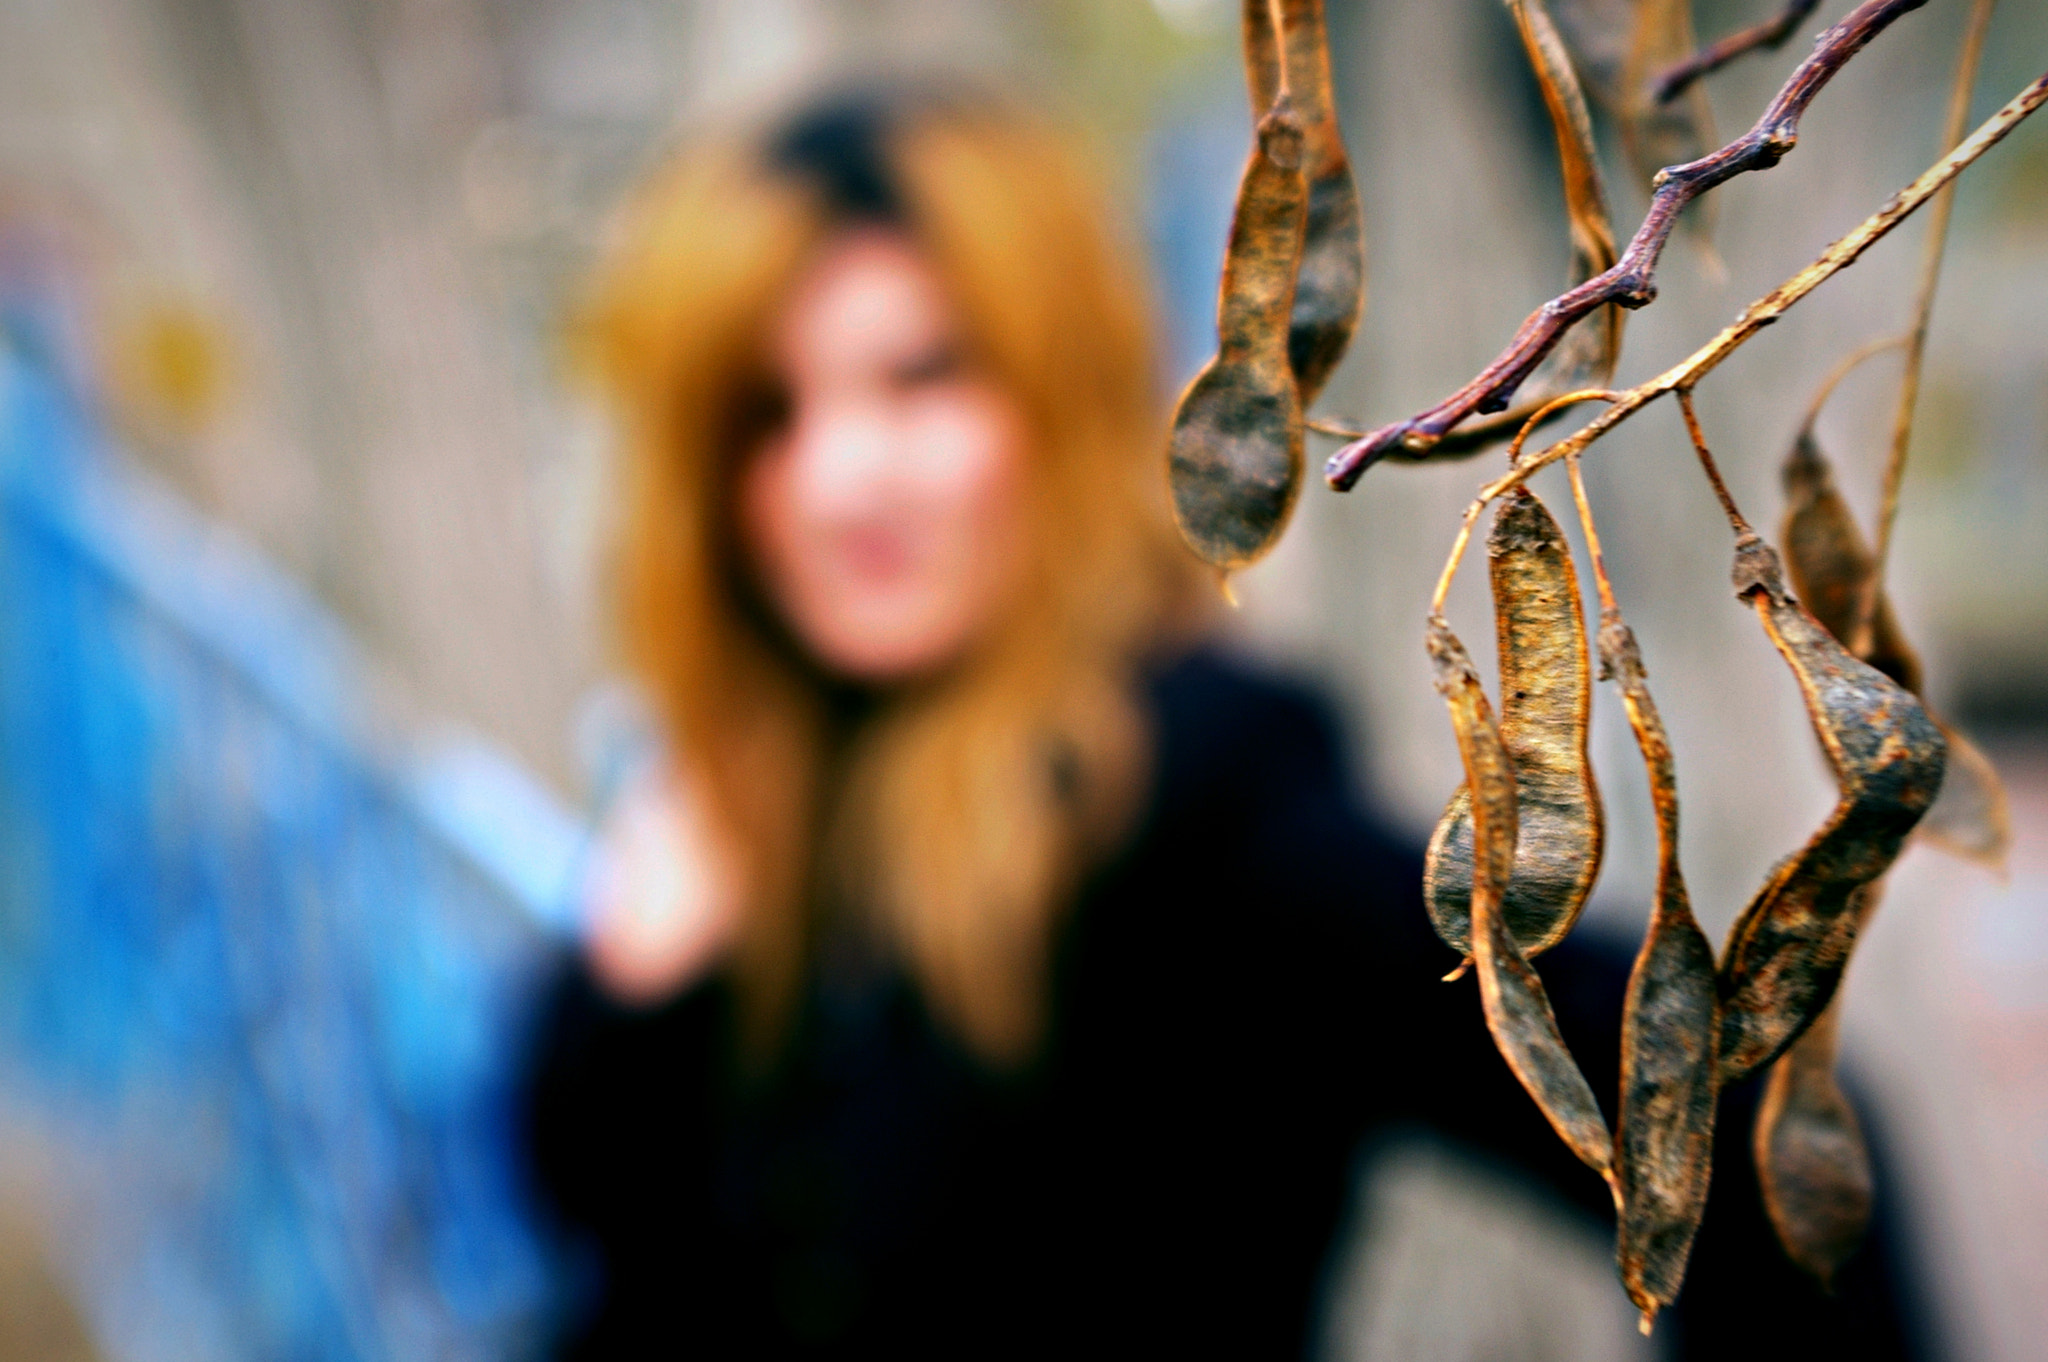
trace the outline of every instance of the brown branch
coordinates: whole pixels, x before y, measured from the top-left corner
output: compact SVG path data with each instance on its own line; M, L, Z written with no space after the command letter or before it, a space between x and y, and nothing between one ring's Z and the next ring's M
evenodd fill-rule
M1781 46L1815 8L1819 0L1791 0L1784 11L1776 17L1737 31L1709 44L1693 55L1666 68L1652 83L1651 98L1657 104L1668 104L1698 80L1753 50L1774 50Z
M1740 173L1774 166L1796 145L1799 119L1814 97L1848 61L1896 18L1924 4L1927 0L1866 0L1820 37L1813 54L1800 64L1749 133L1704 158L1659 171L1650 209L1616 265L1548 302L1525 320L1506 350L1457 393L1418 415L1378 429L1336 451L1326 463L1325 477L1335 490L1348 490L1368 467L1398 447L1410 455L1421 454L1470 415L1505 409L1519 386L1573 325L1607 303L1637 309L1654 300L1656 264L1682 210L1697 197Z
M2048 100L2048 73L2031 82L1965 140L1853 230L1832 244L1815 260L1748 307L1738 319L1680 363L1652 379L1620 393L1616 401L1586 426L1534 455L1524 456L1510 472L1483 487L1466 512L1466 524L1473 522L1487 504L1524 483L1533 473L1559 460L1575 456L1660 395L1694 387L1700 379L1830 277L1848 266Z
M1859 596L1850 646L1861 657L1870 649L1910 442L1933 301L1938 283L1954 193L1952 187L1935 196L1923 249L1921 272L1888 458L1884 473L1872 565ZM1942 144L1944 152L1953 149L1963 135L1972 90L1995 0L1975 0L1953 79Z

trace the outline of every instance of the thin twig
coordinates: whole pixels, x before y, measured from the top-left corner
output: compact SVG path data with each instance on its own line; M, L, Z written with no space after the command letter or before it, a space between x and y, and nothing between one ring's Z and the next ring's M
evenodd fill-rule
M1665 69L1652 83L1651 96L1656 104L1668 104L1698 80L1753 50L1774 50L1781 46L1814 9L1819 0L1790 0L1784 11L1775 17L1723 37Z
M1723 479L1707 443L1692 400L1692 391L1688 386L1676 389L1676 395L1687 429L1703 471L1722 506L1738 538L1753 537L1754 531L1738 508Z
M1489 499L1482 498L1468 505L1450 551L1431 598L1430 618L1441 617L1449 590L1477 520ZM1446 977L1446 981L1456 978L1455 974Z
M1554 414L1569 406L1585 401L1598 400L1612 403L1621 399L1622 394L1612 389L1600 388L1586 388L1562 394L1546 402L1530 414L1512 440L1507 451L1507 460L1511 469L1519 462L1522 449L1528 437Z
M1362 432L1335 418L1323 417L1308 417L1304 421L1305 428L1316 433L1343 440L1351 440L1359 438Z
M1513 438L1508 449L1508 460L1511 470L1518 463L1523 446L1529 435L1558 411L1580 402L1590 400L1619 401L1623 394L1607 389L1582 389L1553 398L1531 413ZM1468 506L1432 597L1431 615L1440 615L1475 524L1488 498L1475 502Z
M1880 338L1867 342L1840 360L1824 379L1810 403L1799 428L1801 432L1810 432L1816 424L1821 413L1836 387L1855 369L1867 360L1888 350L1905 346L1910 338L1906 333Z
M1621 392L1615 403L1584 427L1538 453L1521 459L1513 470L1483 487L1466 513L1467 528L1487 503L1523 484L1533 473L1559 460L1575 456L1655 399L1681 388L1689 388L1831 276L1843 270L2048 100L2048 73L2036 78L1965 140L1853 230L1827 248L1819 257L1744 310L1738 319L1680 363L1644 383Z
M1909 449L1933 300L1937 289L1954 195L1952 187L1938 194L1933 203L1923 249L1921 274L1883 483L1872 565L1858 600L1851 647L1861 657L1870 647ZM1996 0L1975 0L1952 84L1942 146L1945 152L1955 147L1962 137L1986 32Z
M1618 605L1606 570L1603 551L1582 477L1580 456L1572 455L1566 462L1571 488L1593 568L1602 609L1603 625L1608 618L1619 619Z
M1397 445L1416 455L1436 444L1446 432L1473 414L1505 409L1517 388L1574 324L1607 303L1638 309L1655 299L1655 266L1683 208L1699 196L1742 172L1772 167L1796 146L1799 118L1818 93L1848 61L1896 18L1924 4L1926 0L1867 0L1819 37L1815 51L1797 68L1750 131L1707 157L1659 171L1650 209L1617 264L1545 304L1525 320L1506 350L1455 394L1425 412L1374 431L1335 452L1326 463L1325 477L1336 490L1348 490L1365 470Z

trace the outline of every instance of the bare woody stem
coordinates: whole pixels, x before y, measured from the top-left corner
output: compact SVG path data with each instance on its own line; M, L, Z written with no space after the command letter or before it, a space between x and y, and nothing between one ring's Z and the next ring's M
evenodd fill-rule
M1580 458L1575 455L1566 460L1571 488L1594 573L1604 620L1609 617L1619 618L1618 604L1606 569L1602 547L1584 485Z
M1847 17L1821 35L1813 52L1794 72L1748 133L1704 158L1659 171L1650 208L1631 242L1613 267L1544 304L1523 323L1506 349L1457 393L1418 415L1373 431L1336 451L1326 463L1325 478L1336 490L1348 490L1369 467L1398 446L1411 455L1423 454L1466 417L1505 409L1519 386L1573 325L1607 303L1638 309L1655 299L1655 267L1682 210L1696 198L1740 173L1772 167L1796 146L1799 118L1824 86L1855 55L1896 18L1924 4L1927 0L1864 0Z
M1778 16L1727 35L1702 48L1692 56L1673 64L1658 75L1651 85L1651 97L1657 104L1668 104L1698 80L1752 51L1773 50L1781 46L1816 7L1818 0L1792 0Z
M1754 531L1739 510L1722 477L1708 445L1694 407L1690 388L1680 387L1676 394L1686 427L1702 469L1738 538L1743 539L1754 537Z
M1659 396L1694 386L1708 373L1830 277L1847 267L2044 103L2048 103L2048 73L2031 82L1965 140L1853 230L1832 244L1815 260L1748 307L1737 320L1680 363L1644 383L1621 392L1614 404L1578 431L1537 453L1522 457L1511 471L1482 488L1466 514L1467 523L1475 521L1483 506L1525 482L1535 472L1559 460L1574 457Z
M1840 360L1825 377L1810 402L1800 427L1801 431L1811 432L1833 392L1848 375L1866 361L1883 352L1905 346L1911 338L1904 334L1877 338L1866 343Z
M1860 591L1850 646L1860 657L1869 650L1891 542L1910 443L1932 307L1938 282L1954 195L1952 186L1935 196L1923 248L1921 272L1888 456L1883 480L1872 567ZM1971 12L1952 85L1942 144L1944 153L1954 148L1963 136L1971 94L1995 0L1976 0Z

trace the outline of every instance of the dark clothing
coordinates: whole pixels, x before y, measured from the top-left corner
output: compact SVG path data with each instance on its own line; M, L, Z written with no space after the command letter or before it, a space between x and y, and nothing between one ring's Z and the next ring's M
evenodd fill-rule
M1354 1153L1372 1133L1416 1124L1513 1169L1611 1225L1605 1184L1568 1154L1492 1048L1473 981L1438 982L1456 958L1431 933L1420 900L1420 855L1360 812L1328 713L1308 695L1209 654L1177 663L1152 685L1159 758L1151 806L1126 852L1093 879L1064 925L1057 960L1053 1027L1043 1061L1025 1078L992 1079L932 1028L909 988L885 977L822 970L790 1054L769 1080L745 1083L729 1065L726 993L713 983L649 1012L604 1003L579 972L564 980L546 1027L532 1100L534 1165L561 1222L596 1250L600 1293L567 1356L1300 1357L1311 1337L1319 1278L1348 1199ZM1752 1093L1737 1090L1724 1103L1715 1193L1680 1309L1659 1326L1686 1358L1855 1356L1862 1362L1913 1356L1879 1234L1825 1298L1786 1261L1762 1219L1748 1147ZM1619 1017L1632 948L1580 934L1539 961L1563 1031L1603 1101L1617 1088Z

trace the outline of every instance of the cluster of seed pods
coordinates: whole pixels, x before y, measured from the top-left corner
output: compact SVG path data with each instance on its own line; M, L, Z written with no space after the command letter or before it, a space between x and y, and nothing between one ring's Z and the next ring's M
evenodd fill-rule
M1676 390L1701 462L1736 531L1733 584L1789 670L1839 792L1835 808L1805 843L1771 869L1717 955L1694 916L1678 859L1678 799L1671 746L1649 690L1645 662L1609 581L1575 452L1565 460L1599 595L1598 677L1615 683L1648 776L1658 847L1655 894L1622 1006L1620 1080L1613 1127L1562 1037L1533 959L1565 938L1590 897L1602 863L1605 817L1588 749L1594 677L1578 575L1565 534L1517 474L1486 539L1500 674L1499 711L1441 607L1479 506L1467 518L1427 619L1425 642L1465 771L1429 842L1423 894L1432 927L1475 977L1486 1022L1503 1059L1567 1146L1608 1184L1616 1207L1618 1271L1645 1329L1678 1296L1709 1191L1718 1100L1726 1087L1768 1069L1753 1141L1765 1206L1790 1257L1825 1284L1860 1242L1870 1213L1870 1169L1854 1113L1834 1078L1839 983L1888 870L1923 817L1938 843L1983 861L2002 860L2007 839L2003 791L1989 762L1920 702L1920 667L1878 585L1881 569L1835 488L1807 417L1786 467L1785 562L1741 518L1714 468L1685 386ZM1323 388L1357 326L1365 287L1359 202L1336 123L1322 0L1244 0L1244 45L1257 137L1240 185L1219 297L1219 352L1186 389L1175 414L1167 461L1176 517L1190 546L1225 577L1263 556L1283 530L1301 486L1305 407ZM1607 270L1617 258L1580 71L1619 121L1638 165L1712 141L1698 90L1650 96L1646 71L1690 52L1690 6L1683 0L1643 0L1621 47L1584 2L1557 0L1563 33L1542 0L1507 0L1557 136L1576 282ZM1599 396L1619 353L1622 314L1610 306L1585 319L1499 410L1440 440L1442 450L1477 448L1516 429L1511 466L1527 433L1569 403ZM1957 792L1935 805L1947 771Z
M1756 1121L1754 1152L1767 1212L1790 1257L1826 1284L1863 1239L1872 1206L1870 1164L1858 1121L1835 1076L1840 1004L1837 1000L1772 1065ZM1818 415L1838 380L1863 359L1899 344L1888 340L1859 350L1823 384L1783 466L1786 507L1780 536L1792 589L1836 640L1858 640L1861 659L1917 697L1922 689L1921 665L1881 590L1870 597L1868 628L1859 617L1876 565L1814 433ZM1995 768L1962 733L1936 718L1948 755L1940 793L1917 829L1923 839L1956 855L2001 868L2011 839L2006 796ZM1878 907L1883 883L1875 880L1858 891L1850 909L1858 933Z
M1432 615L1425 635L1466 775L1433 837L1427 883L1433 920L1447 945L1470 953L1487 1022L1508 1065L1573 1152L1608 1181L1617 1206L1619 1270L1646 1327L1676 1297L1707 1196L1718 1092L1785 1054L1826 1014L1875 886L1938 791L1947 751L1943 736L1912 693L1851 654L1785 589L1775 553L1746 527L1736 546L1734 582L1791 671L1841 792L1835 810L1800 850L1781 861L1739 917L1719 961L1693 917L1677 858L1678 805L1670 746L1650 694L1640 650L1613 597L1574 460L1572 480L1601 592L1600 671L1618 687L1646 767L1659 836L1658 878L1649 924L1625 994L1617 1126L1610 1135L1590 1088L1559 1035L1529 955L1559 939L1583 905L1599 866L1601 807L1587 757L1586 632L1568 550L1555 523L1532 494L1518 488L1498 512L1488 546L1499 642L1503 715L1497 720L1465 651L1440 614ZM1766 1104L1765 1183L1789 1250L1824 1277L1854 1243L1855 1168L1812 1151L1854 1123L1832 1080L1830 1022L1826 1054L1793 1055L1776 1074Z

